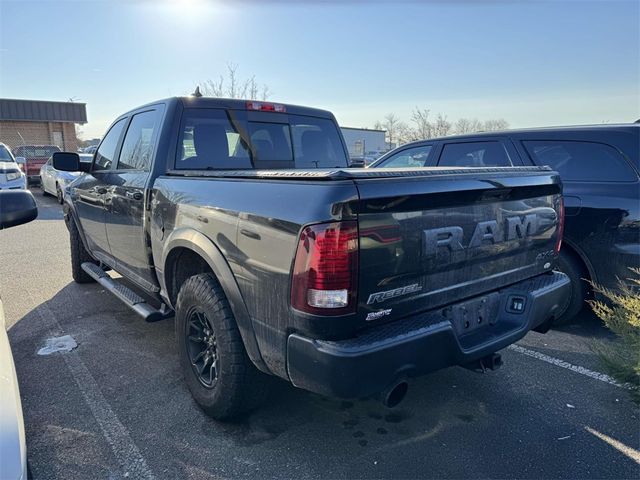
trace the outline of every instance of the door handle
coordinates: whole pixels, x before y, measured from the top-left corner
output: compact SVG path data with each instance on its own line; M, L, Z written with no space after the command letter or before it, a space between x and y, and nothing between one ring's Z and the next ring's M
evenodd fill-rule
M249 238L251 238L257 240L261 240L261 236L256 232L250 230L242 229L241 228L240 233L243 235Z

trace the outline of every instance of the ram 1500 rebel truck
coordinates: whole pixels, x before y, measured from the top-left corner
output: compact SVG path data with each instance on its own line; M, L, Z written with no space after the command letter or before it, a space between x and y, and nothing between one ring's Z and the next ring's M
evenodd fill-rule
M158 101L124 114L111 125L88 168L72 153L54 154L55 169L86 172L65 188L64 211L70 237L73 278L79 283L96 280L150 322L175 314L177 348L186 383L199 406L217 419L233 418L259 405L266 393L270 375L285 379L297 387L328 396L353 399L378 394L389 407L399 402L407 390L407 379L452 365L493 368L501 364L498 352L533 329L544 330L565 302L569 284L565 275L552 270L561 244L563 217L559 175L545 167L414 169L376 169L348 168L346 148L333 114L317 109L263 102L187 97ZM126 279L124 283L106 273L112 269Z

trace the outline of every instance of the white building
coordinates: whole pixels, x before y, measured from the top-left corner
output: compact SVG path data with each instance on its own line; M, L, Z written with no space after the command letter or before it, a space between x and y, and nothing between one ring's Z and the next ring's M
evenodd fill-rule
M360 128L340 127L347 146L348 152L351 158L358 157L378 157L389 149L385 141L385 130L366 129Z

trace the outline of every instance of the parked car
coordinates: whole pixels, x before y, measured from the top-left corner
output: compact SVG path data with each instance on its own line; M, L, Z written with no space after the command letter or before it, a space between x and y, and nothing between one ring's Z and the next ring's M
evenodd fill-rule
M9 341L6 330L2 301L0 297L0 433L0 478L20 480L27 479L27 470L25 434L19 387ZM36 218L37 214L37 208L32 194L26 190L14 190L12 191L0 191L0 230L28 222Z
M80 163L77 153L54 153L53 167L66 171L89 170L66 188L63 211L70 234L72 275L76 282L96 281L150 322L174 313L178 353L186 383L200 407L217 419L233 418L255 407L264 399L269 375L279 376L297 387L325 395L351 399L377 394L388 407L401 401L407 389L406 379L452 365L491 370L502 364L498 352L533 329L545 331L564 303L570 283L565 275L553 270L562 232L561 186L558 175L547 167L511 168L389 172L349 168L347 150L333 114L322 110L263 102L190 97L169 99L144 106L118 117L104 137L89 168ZM132 290L106 273L111 268L136 287ZM151 306L144 298L153 297L162 307Z
M4 144L0 143L0 190L26 189L26 178L19 165L15 160L9 149Z
M52 157L40 168L40 185L43 195L49 194L57 197L60 204L63 204L63 192L65 186L79 176L83 172L69 172L59 171L54 168L52 164ZM89 164L93 161L93 155L85 154L79 154L80 163Z
M563 183L566 214L566 225L562 249L560 253L559 268L571 278L572 291L565 314L557 321L566 323L581 310L592 293L589 280L610 289L617 289L619 279L624 281L630 277L628 267L640 267L640 124L624 124L515 130L449 137L410 143L398 148L382 157L372 167L443 166L478 167L548 165L560 173Z
M24 172L27 176L27 180L28 184L38 184L40 181L40 169L45 162L51 157L53 153L61 151L59 147L54 145L21 145L13 149L13 155L19 163L24 165Z

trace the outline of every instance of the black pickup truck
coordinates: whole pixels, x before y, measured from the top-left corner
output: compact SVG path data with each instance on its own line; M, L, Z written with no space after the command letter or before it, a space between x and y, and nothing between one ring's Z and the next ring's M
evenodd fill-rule
M97 281L151 322L174 315L178 352L188 386L199 405L214 418L232 418L257 406L265 396L270 375L288 380L295 386L325 395L351 399L378 394L387 406L398 404L407 390L406 379L455 364L485 370L500 365L499 351L533 329L544 330L564 304L569 286L566 276L553 270L562 237L563 211L559 175L545 167L466 169L349 169L346 148L332 113L316 109L263 102L187 97L159 101L124 114L111 125L89 166L79 162L77 153L54 154L55 169L87 171L65 189L64 213L70 233L73 275L75 282ZM125 284L106 273L112 269L126 279Z

